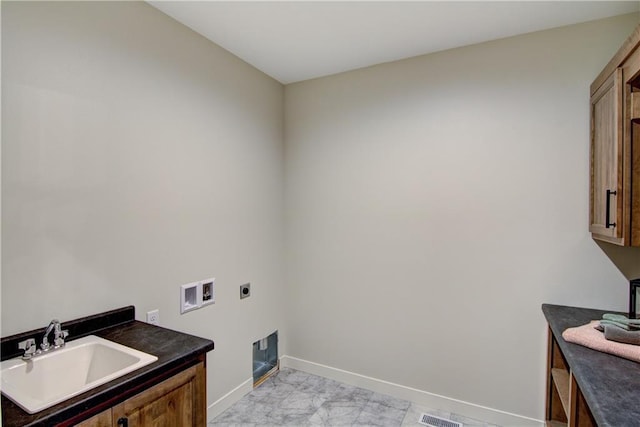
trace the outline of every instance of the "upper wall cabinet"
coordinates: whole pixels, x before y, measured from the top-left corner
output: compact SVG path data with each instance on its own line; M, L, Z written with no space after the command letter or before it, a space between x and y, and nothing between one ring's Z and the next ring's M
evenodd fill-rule
M624 246L640 246L640 25L627 40L608 64L591 85L591 126L590 227L593 238Z

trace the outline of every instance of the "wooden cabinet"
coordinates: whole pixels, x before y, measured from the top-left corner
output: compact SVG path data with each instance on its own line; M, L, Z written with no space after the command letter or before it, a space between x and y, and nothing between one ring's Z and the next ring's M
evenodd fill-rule
M131 398L112 408L112 416L117 425L126 425L120 420L127 419L127 427L157 426L204 426L206 415L204 368L200 363Z
M623 167L621 155L623 151L622 110L623 101L622 90L622 69L618 67L591 97L591 203L590 230L594 236L608 241L617 242L621 237L624 229L623 212L623 204L624 196L622 175Z
M596 427L597 425L568 365L550 329L549 330L547 370L546 426L551 427L570 426L568 427Z
M107 410L102 412L76 425L78 427L111 427L113 423L112 420L112 413L111 408Z
M206 426L206 384L204 363L201 362L150 388L78 424L79 427L132 427L155 426Z
M624 246L640 246L640 91L640 26L633 33L591 85L591 139L590 214L590 228L593 238Z

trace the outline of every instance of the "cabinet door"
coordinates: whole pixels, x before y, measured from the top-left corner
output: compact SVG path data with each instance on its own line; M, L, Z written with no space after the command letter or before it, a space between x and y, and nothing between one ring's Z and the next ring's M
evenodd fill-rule
M624 244L623 208L624 204L622 157L623 153L623 98L622 69L618 68L614 72L591 97L591 184L590 207L590 230L595 238L609 241L613 243Z
M205 413L204 366L200 363L139 394L112 408L112 412L114 425L131 427L150 426L159 427L163 426L170 427L180 426L184 427L205 425Z

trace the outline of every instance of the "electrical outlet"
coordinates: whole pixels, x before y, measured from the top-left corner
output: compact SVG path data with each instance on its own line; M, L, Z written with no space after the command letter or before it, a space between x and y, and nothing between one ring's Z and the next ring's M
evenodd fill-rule
M241 285L240 288L240 299L242 299L246 298L250 296L250 283L246 283L248 284Z
M159 309L154 309L156 310L148 311L146 315L147 323L155 325L159 325L160 324L160 320Z

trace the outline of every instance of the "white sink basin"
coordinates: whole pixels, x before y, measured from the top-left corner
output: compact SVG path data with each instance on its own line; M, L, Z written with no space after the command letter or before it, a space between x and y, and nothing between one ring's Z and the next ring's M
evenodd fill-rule
M158 357L92 335L69 342L62 348L37 356L27 362L19 358L11 359L0 363L1 385L0 389L5 395L28 413L33 414L156 361Z

